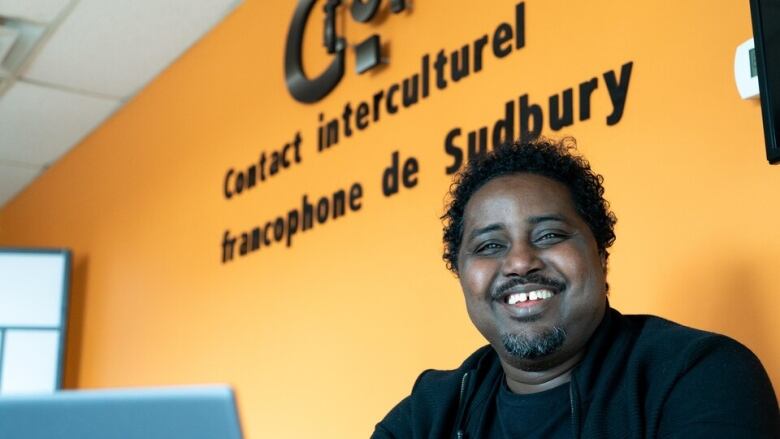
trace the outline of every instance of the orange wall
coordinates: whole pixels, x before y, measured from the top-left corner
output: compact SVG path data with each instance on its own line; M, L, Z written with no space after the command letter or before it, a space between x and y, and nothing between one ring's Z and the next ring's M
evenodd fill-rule
M357 24L340 15L340 28L351 44L376 31L387 44L390 64L381 70L357 76L350 56L344 80L327 98L311 106L295 102L285 88L283 70L284 42L294 3L249 0L126 106L0 211L0 245L60 246L74 249L73 298L66 385L82 388L230 381L236 388L248 437L361 438L406 393L423 367L452 368L483 342L466 317L457 281L441 263L440 221L451 159L444 151L444 137L451 128L475 129L502 117L505 103L526 93L548 113L547 97L598 76L591 118L547 135L576 135L582 150L606 179L607 195L619 219L610 272L611 304L626 313L655 313L686 324L728 334L748 345L763 361L775 384L780 383L780 284L775 279L780 259L779 169L765 163L759 102L739 100L732 76L734 49L751 34L747 2L596 1L526 0L526 46L501 59L486 54L482 71L376 122L321 154L316 151L317 114L337 117L346 102L360 102L417 71L423 54L455 50L514 18L515 2L417 1L412 12L387 16L378 24ZM363 187L362 209L295 236L291 248L277 244L223 265L220 261L221 235L246 230L299 206L303 193L317 198L358 181ZM259 153L280 147L300 131L302 162L232 200L223 199L222 182L227 168L248 166ZM387 199L381 194L381 173L395 150L420 162L419 185ZM633 68L624 115L617 125L606 126L611 107L602 74L631 61ZM316 73L329 61L321 50L322 14L318 6L306 36L306 69Z

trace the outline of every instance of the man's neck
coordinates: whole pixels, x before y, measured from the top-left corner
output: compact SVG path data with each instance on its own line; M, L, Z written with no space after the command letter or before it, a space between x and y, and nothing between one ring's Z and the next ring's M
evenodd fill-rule
M526 394L537 393L557 387L570 381L572 372L575 366L579 363L585 352L581 352L564 361L544 370L528 370L514 366L506 362L502 358L501 362L506 378L507 385L512 392L518 394Z

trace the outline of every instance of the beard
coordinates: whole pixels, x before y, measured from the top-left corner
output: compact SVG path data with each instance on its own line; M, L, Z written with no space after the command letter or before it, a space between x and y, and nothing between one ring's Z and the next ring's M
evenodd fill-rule
M535 360L550 355L559 349L563 344L566 338L566 331L561 327L555 326L531 337L510 333L501 333L501 340L506 351L509 355L517 359L528 360Z

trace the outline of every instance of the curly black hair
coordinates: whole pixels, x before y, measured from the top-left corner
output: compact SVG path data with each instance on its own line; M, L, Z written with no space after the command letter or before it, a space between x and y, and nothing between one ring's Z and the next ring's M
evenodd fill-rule
M444 223L444 252L443 257L448 269L457 275L458 254L462 241L464 212L467 203L473 194L490 180L500 176L521 173L530 173L550 178L561 183L569 189L576 209L593 233L600 253L606 262L609 255L608 249L615 241L614 226L617 218L610 210L609 203L604 199L603 177L592 170L587 160L577 153L575 138L570 137L554 140L541 137L529 141L506 143L499 146L489 153L472 159L463 170L457 174L450 188L448 205L442 219Z

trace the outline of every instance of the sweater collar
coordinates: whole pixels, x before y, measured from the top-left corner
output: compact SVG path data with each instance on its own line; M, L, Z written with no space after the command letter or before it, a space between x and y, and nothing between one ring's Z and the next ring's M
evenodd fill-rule
M581 400L587 401L591 399L594 385L605 372L605 365L615 364L613 360L623 352L629 341L625 331L621 331L622 314L609 306L607 301L607 308L604 316L588 343L585 355L580 363L575 368L573 372L573 381L576 385Z
M464 372L464 395L459 403L456 429L462 429L468 424L473 427L482 428L484 413L487 401L494 395L504 376L498 355L490 345L485 345L467 358L459 369ZM586 346L587 351L581 362L575 367L572 378L573 393L580 402L592 400L593 385L603 372L604 363L610 364L608 359L622 352L627 344L627 337L621 334L620 328L622 316L618 311L610 307L607 301L606 313ZM475 408L478 414L474 413ZM469 419L474 417L479 419Z
M620 338L620 323L623 315L611 307L607 301L605 314L586 346L586 352L582 360L575 368L574 373L578 374L578 379L590 382L601 373L601 363L609 351L616 348L615 342L622 346L627 342ZM469 372L480 382L486 379L492 378L503 373L497 353L490 345L486 345L476 351L465 360L459 369Z

